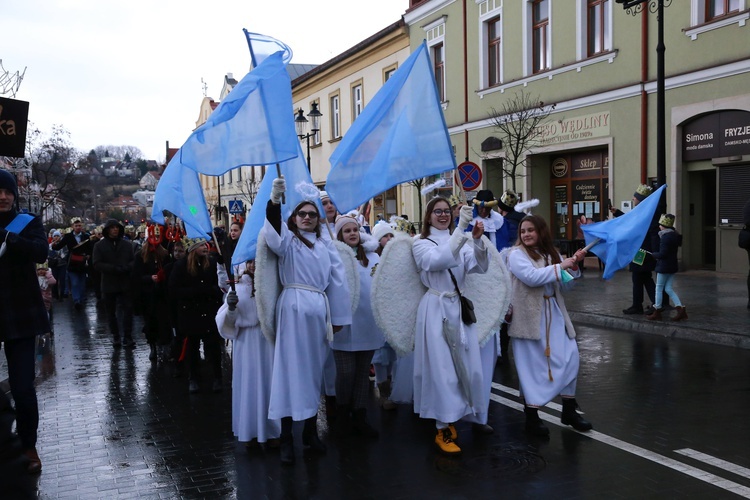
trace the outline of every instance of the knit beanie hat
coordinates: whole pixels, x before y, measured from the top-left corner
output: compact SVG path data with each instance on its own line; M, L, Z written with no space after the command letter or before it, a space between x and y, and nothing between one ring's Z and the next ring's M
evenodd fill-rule
M381 220L373 227L372 231L372 235L376 242L380 242L380 239L389 234L393 234L394 230L391 224Z
M12 192L16 201L18 198L18 189L16 180L14 176L9 172L0 168L0 189L5 189Z
M353 217L347 215L345 216L341 216L336 219L334 226L334 236L338 236L339 233L344 226L348 224L355 224L359 230L359 224L357 220Z

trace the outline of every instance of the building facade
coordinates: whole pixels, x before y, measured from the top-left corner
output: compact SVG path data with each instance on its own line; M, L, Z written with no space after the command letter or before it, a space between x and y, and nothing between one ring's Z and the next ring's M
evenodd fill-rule
M559 240L575 239L575 219L582 214L594 221L607 219L609 205L627 210L637 184L656 182L657 144L657 16L648 10L655 0L626 12L615 0L570 0L565 2L546 0L412 0L404 18L409 30L412 50L427 39L449 131L459 163L465 159L479 164L484 177L478 189L492 189L496 195L513 184L524 199L537 198L541 203L534 212L546 217ZM749 0L710 1L706 0L664 1L664 35L667 210L677 216L677 228L685 235L680 259L684 267L741 273L746 265L736 240L742 206L750 195L750 53ZM549 113L533 143L522 153L523 164L513 179L508 173L508 141L500 136L496 123L505 108L529 95L542 112Z

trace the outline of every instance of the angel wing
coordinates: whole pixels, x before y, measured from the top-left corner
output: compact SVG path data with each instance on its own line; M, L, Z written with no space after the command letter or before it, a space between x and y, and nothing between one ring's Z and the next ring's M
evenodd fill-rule
M353 249L349 246L341 241L336 239L332 241L339 254L345 269L351 301L351 309L352 313L356 312L358 305L360 293L360 283L359 272L357 266L359 265Z
M509 307L511 298L511 285L510 274L503 258L487 237L483 236L485 247L488 248L489 267L487 272L482 274L467 274L465 280L463 294L473 302L477 321L475 327L480 345L484 345L484 343L493 331L497 331Z
M376 322L383 332L387 341L399 356L403 356L413 351L417 310L420 302L427 290L422 283L412 252L413 239L404 233L398 233L385 247L375 271L371 287L371 305Z
M278 272L278 257L268 247L263 231L261 231L257 241L255 274L256 296L256 303L261 330L266 339L274 345L276 336L275 325L275 311L277 299L282 291L282 287Z

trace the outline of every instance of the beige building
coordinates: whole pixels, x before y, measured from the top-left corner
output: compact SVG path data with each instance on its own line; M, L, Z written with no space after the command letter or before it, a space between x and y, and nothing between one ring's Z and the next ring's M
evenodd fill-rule
M647 2L626 12L620 3L609 0L413 0L403 18L409 27L412 49L427 39L443 103L444 113L459 164L464 159L480 164L484 179L477 189L490 188L496 195L514 183L524 199L537 198L542 202L535 212L547 218L560 241L575 238L575 218L583 214L595 221L608 217L608 204L627 210L636 185L655 182L657 158L657 16L649 11ZM742 205L750 195L750 31L750 1L667 0L663 20L665 46L666 172L668 211L677 215L677 227L685 236L681 257L684 267L743 273L747 264L736 242ZM502 138L490 117L522 94L534 97L549 114L539 141L522 154L525 164L512 179L502 168L509 165L506 139Z

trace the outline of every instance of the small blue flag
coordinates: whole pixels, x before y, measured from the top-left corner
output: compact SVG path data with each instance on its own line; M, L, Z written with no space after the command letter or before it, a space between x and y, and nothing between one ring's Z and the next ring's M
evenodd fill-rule
M666 183L643 200L629 212L619 217L605 221L581 226L587 246L598 239L601 240L591 247L590 251L598 256L605 264L603 279L610 279L616 272L629 264L634 258L640 249L650 227L663 192L666 187Z
M357 208L375 196L398 184L440 173L457 168L438 93L426 42L417 49L383 86L354 122L330 158L331 168L326 181L326 190L340 212L344 213Z
M151 219L160 224L165 224L163 211L168 210L184 222L188 237L192 238L201 237L206 238L211 235L212 227L198 173L182 165L179 160L179 151L168 164L157 186L154 197Z

